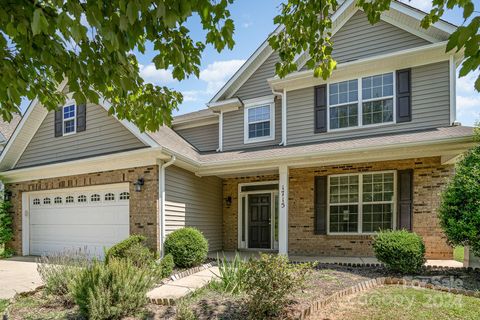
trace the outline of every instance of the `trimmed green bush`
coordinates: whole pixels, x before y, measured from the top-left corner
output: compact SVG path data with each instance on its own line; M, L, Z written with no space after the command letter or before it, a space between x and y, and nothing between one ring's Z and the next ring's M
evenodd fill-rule
M310 270L314 266L311 264L290 264L287 257L280 255L273 255L261 254L260 259L250 259L247 264L244 279L245 291L248 297L247 300L249 319L263 319L282 318L285 308L288 304L290 295L294 293L303 287Z
M128 259L124 259L110 258L108 263L95 262L90 266L86 268L75 278L70 287L75 302L79 307L80 313L89 320L120 319L127 316L134 315L141 311L147 303L147 299L146 294L152 285L153 277L149 268L138 268Z
M135 266L140 267L152 267L155 263L156 257L156 253L155 253L141 243L136 243L124 251L121 256L115 258L124 259L129 259Z
M9 212L11 208L11 202L3 200L3 195L0 194L0 247L4 247L2 246L13 239L13 219L11 213Z
M144 245L146 240L145 236L137 235L130 235L128 238L116 244L107 250L105 256L105 260L108 262L109 259L113 257L118 258L127 258L127 254L131 253L130 249L134 246L139 245Z
M418 272L425 262L425 246L423 240L419 235L403 230L398 230L396 231L384 231L377 233L374 239L373 247L376 258L381 262L385 264L386 268L391 271L405 274Z
M169 277L172 273L175 265L174 262L172 254L168 254L163 257L158 264L160 271L160 275L161 279L163 279Z
M189 268L200 264L204 262L207 256L208 250L208 242L200 231L195 228L187 227L185 228L179 229L171 233L166 237L164 245L165 253L172 254L175 265L181 268Z

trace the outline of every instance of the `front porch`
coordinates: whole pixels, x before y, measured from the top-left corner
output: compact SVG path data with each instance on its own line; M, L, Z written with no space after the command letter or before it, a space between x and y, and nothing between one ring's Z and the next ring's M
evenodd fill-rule
M336 256L316 256L294 255L289 255L289 260L293 262L317 262L321 264L357 265L377 265L381 263L374 257ZM235 257L238 254L241 259L246 260L259 257L261 252L257 251L249 250L247 251L216 251L208 253L208 258L215 260L224 258L228 261L232 261ZM425 264L427 266L454 268L459 268L463 267L463 263L453 260L448 260L428 259ZM265 253L278 254L274 251L263 251Z
M406 228L422 236L425 242L427 259L450 261L453 257L453 249L446 243L446 239L437 219L437 210L440 204L441 191L453 173L453 165L442 161L441 157L411 159L305 167L279 166L277 170L223 177L223 250L230 252L238 250L244 252L269 250L294 257L313 257L317 260L353 263L373 263L372 238L376 230Z

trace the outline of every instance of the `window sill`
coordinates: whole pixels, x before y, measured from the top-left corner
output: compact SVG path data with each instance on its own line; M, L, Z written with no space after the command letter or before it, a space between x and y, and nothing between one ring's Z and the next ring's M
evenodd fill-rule
M273 136L270 136L266 137L257 138L249 139L244 139L244 144L258 143L261 142L273 141L275 138Z
M397 124L396 122L384 122L386 123L375 124L365 125L353 127L340 128L336 129L328 129L327 133L341 132L350 131L356 131L363 130L361 129L367 130L372 128L383 127L393 126Z

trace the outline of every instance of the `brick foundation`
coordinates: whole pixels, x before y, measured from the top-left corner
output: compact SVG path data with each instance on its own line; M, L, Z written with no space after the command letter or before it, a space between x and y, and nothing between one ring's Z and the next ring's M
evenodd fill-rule
M439 225L436 213L440 203L440 194L454 170L452 165L441 165L439 157L427 158L331 166L314 167L310 168L290 169L289 176L289 253L303 255L342 256L372 256L371 237L366 235L339 236L335 235L314 235L314 176L388 170L414 169L413 231L422 236L426 245L426 256L430 259L453 259L453 250L446 242L445 236ZM224 197L232 196L232 205L228 208L224 203L224 237L224 250L232 250L237 248L237 233L238 183L259 181L278 180L278 175L224 179Z
M147 237L147 244L153 249L158 250L158 216L157 212L158 190L158 166L150 166L94 173L74 176L28 181L10 184L6 186L12 193L12 211L14 219L13 227L14 229L14 239L9 245L18 254L22 254L22 194L23 192L69 188L129 182L130 202L130 234L141 234ZM145 182L141 192L135 192L133 183L140 177L144 178Z

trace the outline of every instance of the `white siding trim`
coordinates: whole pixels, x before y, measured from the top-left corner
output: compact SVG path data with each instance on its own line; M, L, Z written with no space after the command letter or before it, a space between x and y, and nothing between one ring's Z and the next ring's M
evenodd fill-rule
M455 60L453 55L451 55L449 59L449 72L450 94L450 124L452 125L456 120L456 65Z

